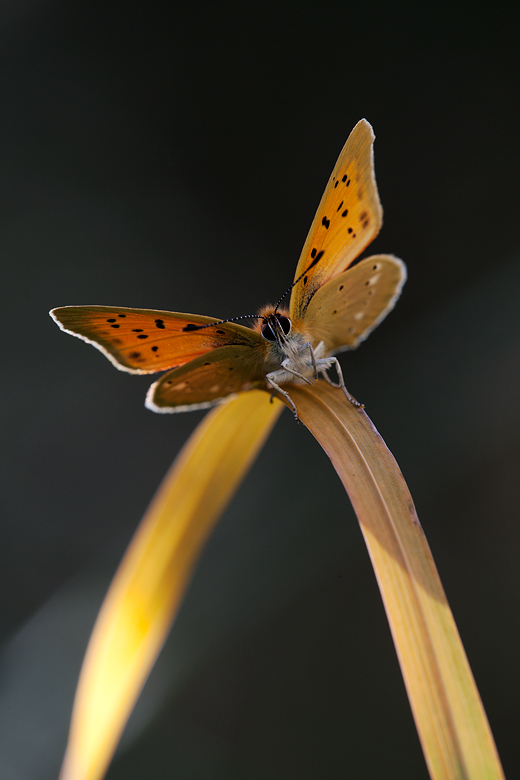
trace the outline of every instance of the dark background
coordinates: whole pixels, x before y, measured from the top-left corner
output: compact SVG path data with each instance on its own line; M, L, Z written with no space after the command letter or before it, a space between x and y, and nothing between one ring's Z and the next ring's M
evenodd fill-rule
M376 170L386 224L370 250L395 253L408 264L409 278L397 308L359 351L341 358L348 388L361 400L397 458L411 489L462 636L509 777L517 769L520 630L520 351L518 3L281 3L207 4L19 1L3 4L0 13L0 167L3 355L1 537L0 774L4 780L50 780L58 774L78 670L94 617L115 568L160 479L203 413L159 416L142 407L149 379L118 373L98 352L59 332L46 313L51 307L70 304L104 304L188 311L222 318L250 312L278 298L291 282L300 249L336 157L355 122L365 116L376 129ZM134 715L108 778L246 779L427 778L426 771L371 566L353 513L331 466L306 430L286 412L206 549L175 627Z

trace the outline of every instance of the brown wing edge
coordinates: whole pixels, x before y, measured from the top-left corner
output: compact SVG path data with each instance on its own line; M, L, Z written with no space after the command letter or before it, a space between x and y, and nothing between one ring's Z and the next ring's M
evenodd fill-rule
M236 397L239 393L232 393L221 398L210 401L191 404L180 405L173 407L164 407L156 405L153 399L155 392L160 380L156 380L150 387L147 393L145 401L145 407L151 411L162 414L167 414L208 409L220 404L225 403Z

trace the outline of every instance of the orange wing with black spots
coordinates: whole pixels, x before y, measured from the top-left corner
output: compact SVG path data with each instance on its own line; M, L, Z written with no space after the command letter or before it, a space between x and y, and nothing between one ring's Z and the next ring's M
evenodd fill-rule
M220 347L232 345L240 345L246 348L263 349L263 338L251 329L235 323L219 323L199 330L194 327L217 322L215 318L199 315L183 314L164 311L101 306L68 306L54 309L49 313L62 330L95 346L119 369L136 374L148 374L182 365Z
M303 319L307 308L315 292L331 278L346 270L379 232L382 222L382 211L375 180L373 160L373 143L375 136L369 123L363 119L353 129L337 161L322 198L302 251L295 274L295 281L299 279L291 291L290 316L294 321Z

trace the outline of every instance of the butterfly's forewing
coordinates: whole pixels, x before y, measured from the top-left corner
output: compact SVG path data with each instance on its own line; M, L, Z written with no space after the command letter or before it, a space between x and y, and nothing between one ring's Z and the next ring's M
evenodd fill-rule
M373 162L373 141L375 136L369 123L363 119L353 129L337 161L322 198L300 257L294 279L302 277L292 290L290 306L291 318L296 321L304 318L307 307L316 291L327 281L345 270L375 237L380 229L382 221L382 209L379 199L375 180Z
M355 348L379 324L395 305L406 279L406 267L402 261L390 255L380 255L367 258L323 285L313 297L307 309L305 320L305 328L312 336L314 343L324 342L328 352L336 352Z
M260 386L265 387L265 370L263 370L264 345L261 335L252 331L259 341L255 347L237 345L221 347L180 367L168 372L150 387L146 400L146 406L156 412L176 412L213 406L225 397L252 388L257 382Z
M215 318L197 315L175 313L164 311L98 306L68 306L51 310L51 315L62 330L78 337L98 348L118 369L138 374L152 373L184 364L217 348L227 345L244 345L253 347L263 340L252 330L235 323L218 324L199 330L190 330L190 326L215 323Z

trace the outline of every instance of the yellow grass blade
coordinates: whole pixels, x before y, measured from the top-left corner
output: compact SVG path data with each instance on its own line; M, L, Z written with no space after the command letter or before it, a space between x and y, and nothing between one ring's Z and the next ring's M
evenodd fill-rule
M359 520L380 588L410 701L431 778L435 780L498 780L503 774L487 719L450 609L408 489L396 462L366 414L349 403L340 391L321 382L311 388L305 386L291 387L290 394L297 407L300 418L328 454L349 495Z
M270 402L269 395L261 391L252 391L240 395L209 413L192 436L171 468L136 533L111 585L95 626L83 665L75 701L69 741L60 780L99 780L105 772L127 719L168 632L202 547L213 527L258 453L283 407L279 401Z

